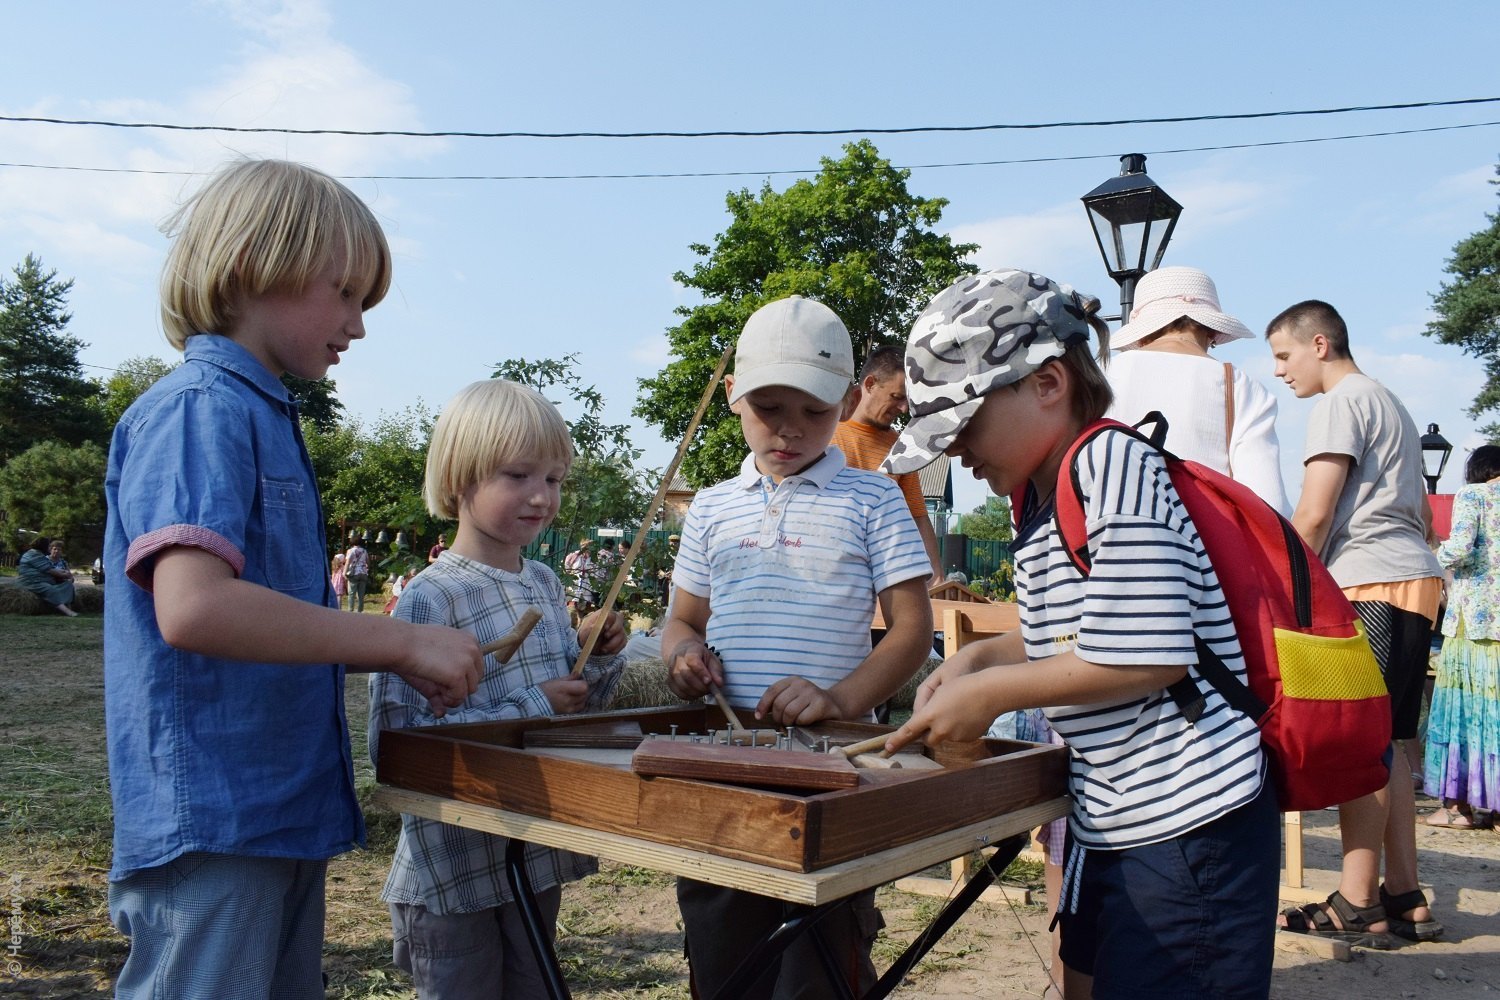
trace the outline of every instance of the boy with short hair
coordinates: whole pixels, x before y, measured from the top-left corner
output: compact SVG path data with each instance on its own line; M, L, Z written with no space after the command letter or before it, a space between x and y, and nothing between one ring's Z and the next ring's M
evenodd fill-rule
M433 430L425 474L425 501L434 518L459 521L453 543L406 586L394 614L405 621L454 626L487 644L505 635L531 607L544 617L505 664L491 658L476 693L439 721L419 693L398 678L382 674L370 677L369 748L372 761L378 761L380 735L385 730L446 723L479 722L605 709L623 674L625 633L619 612L611 613L596 649L577 678L571 668L602 612L594 612L573 629L557 575L546 565L521 555L557 514L562 483L573 462L571 438L557 407L536 391L508 380L492 379L466 386L444 409ZM540 997L547 991L505 875L506 838L405 814L392 866L381 895L391 910L394 963L410 974L422 1000L475 997ZM549 937L555 928L563 884L598 870L593 858L528 843L525 860Z
M1090 326L1106 341L1097 301L1037 274L1005 269L965 277L938 295L917 320L906 352L912 415L885 466L892 473L920 467L941 452L958 457L1000 497L1027 489L1014 551L1021 629L968 645L920 685L911 719L886 744L891 750L924 736L928 742L977 738L1004 712L1039 706L1070 749L1071 814L1060 920L1067 996L1264 997L1269 993L1279 861L1277 808L1255 721L1235 711L1195 671L1199 637L1243 680L1244 657L1213 568L1172 484L1160 452L1124 432L1101 431L1080 449L1072 470L1083 499L1093 573L1083 577L1064 550L1051 509L1064 457L1083 429L1108 411L1111 390L1089 350ZM1190 722L1167 690L1186 676L1196 680L1205 708Z
M890 696L926 661L933 621L924 583L932 568L899 490L887 476L850 469L830 442L854 375L851 341L842 321L828 307L798 295L764 305L749 318L738 342L734 375L726 376L725 391L750 448L739 476L699 492L689 508L673 573L673 597L661 644L670 686L679 697L693 700L721 687L732 705L780 725L805 725L825 719L872 720L872 709ZM753 945L784 919L782 902L680 878L678 892L696 995L713 996ZM858 996L876 980L869 952L881 923L873 890L858 894L816 925ZM824 966L805 935L764 972L747 997L814 1000L832 995ZM885 638L871 650L868 626L878 599L889 626Z
M163 326L185 361L135 401L114 429L106 481L105 710L115 828L109 899L111 919L132 943L115 988L119 997L320 997L326 859L363 843L365 830L355 794L344 702L344 663L404 675L442 712L472 694L483 666L476 641L458 630L338 613L329 577L316 479L282 373L318 380L364 332L362 313L382 300L390 282L390 257L383 234L369 209L343 185L314 169L280 161L247 159L216 174L173 221L178 233L162 278Z
M1361 372L1351 356L1346 323L1328 302L1308 300L1285 309L1267 325L1267 339L1276 362L1276 373L1301 399L1321 395L1308 420L1303 487L1292 521L1311 549L1320 556L1360 616L1391 694L1393 763L1388 788L1339 807L1344 857L1339 889L1323 903L1284 911L1284 924L1296 931L1328 935L1372 947L1386 947L1385 930L1412 941L1432 940L1443 933L1418 885L1412 767L1404 742L1416 737L1431 637L1441 595L1442 569L1426 543L1429 513L1423 482L1419 431L1396 395ZM1382 847L1385 855L1386 881L1379 883Z

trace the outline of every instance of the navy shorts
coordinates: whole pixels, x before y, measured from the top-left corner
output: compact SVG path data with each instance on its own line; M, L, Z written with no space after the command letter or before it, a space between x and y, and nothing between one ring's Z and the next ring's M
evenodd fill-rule
M1406 740L1416 738L1431 646L1432 623L1423 615L1377 601L1353 601L1353 606L1360 618L1379 665L1391 698L1393 739Z
M1070 968L1093 976L1095 1000L1110 998L1266 998L1270 992L1280 864L1279 811L1268 774L1258 797L1243 807L1174 839L1124 850L1087 850L1084 855L1077 912L1061 915L1061 958Z

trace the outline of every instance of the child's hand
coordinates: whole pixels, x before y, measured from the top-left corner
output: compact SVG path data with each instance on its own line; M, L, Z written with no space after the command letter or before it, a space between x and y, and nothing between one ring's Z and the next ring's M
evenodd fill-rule
M970 645L959 650L949 657L920 684L914 696L914 712L923 708L939 688L955 679L985 668L990 664L984 662L978 646Z
M711 686L723 687L723 667L717 655L699 636L681 642L673 651L668 662L668 684L674 695L683 700L699 699L709 693Z
M623 617L619 612L611 611L605 620L604 630L593 650L593 655L612 655L620 651L625 645L627 639ZM599 610L591 613L580 621L577 630L580 648L584 647L603 613Z
M476 690L484 671L484 657L474 636L461 630L439 625L411 625L413 638L408 644L408 654L393 670L427 699L435 716L442 717L448 708L457 707Z
M886 745L887 750L894 751L920 738L930 746L951 740L965 741L977 739L984 735L998 713L990 709L986 691L986 677L967 674L952 676L931 691L925 703L915 708L910 719L892 734Z
M778 725L807 725L818 721L843 717L843 709L828 692L802 677L786 677L769 686L756 707L755 714L756 719L772 718Z
M554 714L571 714L579 712L585 707L589 689L588 682L578 677L567 676L542 682L538 687L548 699Z

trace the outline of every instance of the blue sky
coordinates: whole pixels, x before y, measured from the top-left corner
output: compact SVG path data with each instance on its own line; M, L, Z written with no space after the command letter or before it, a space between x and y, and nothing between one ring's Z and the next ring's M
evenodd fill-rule
M8 4L6 60L0 66L0 115L186 124L335 129L606 131L883 127L1050 122L1289 110L1500 96L1493 51L1500 14L1493 3L1022 4L900 4L892 2L421 4L335 0L227 0L125 4ZM0 123L0 157L5 163L168 171L166 176L0 167L0 263L7 271L29 251L74 281L72 332L91 344L82 357L96 376L134 355L174 356L159 331L154 287L166 244L156 225L206 173L237 154L286 156L343 176L747 172L747 176L634 180L349 180L385 223L396 259L394 292L366 318L369 334L332 373L348 411L363 420L419 402L432 409L504 358L581 355L581 374L606 394L609 420L628 421L637 381L664 366L673 307L695 301L670 276L694 263L689 243L710 242L724 228L726 191L787 183L839 152L843 138L506 140L257 135ZM950 200L941 228L980 245L979 265L1028 267L1117 303L1118 291L1104 272L1078 197L1117 171L1120 153L1146 151L1150 175L1186 207L1165 262L1203 267L1217 280L1225 308L1258 331L1282 307L1310 296L1330 300L1349 320L1357 362L1400 394L1420 426L1436 422L1457 448L1442 490L1456 488L1465 450L1480 441L1464 409L1482 381L1478 362L1420 335L1453 244L1488 223L1500 126L1280 146L1174 153L1165 150L1500 122L1500 104L1248 121L874 137L896 165L1075 157L1044 163L913 169L912 191ZM1288 488L1296 495L1307 403L1277 385ZM1221 355L1270 381L1270 355L1260 341L1231 344ZM647 463L664 466L676 445L641 427ZM982 503L984 488L959 474L958 510Z

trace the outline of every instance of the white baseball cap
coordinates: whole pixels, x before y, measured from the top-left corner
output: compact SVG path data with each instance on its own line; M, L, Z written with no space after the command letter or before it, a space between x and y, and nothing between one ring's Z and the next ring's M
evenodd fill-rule
M797 294L765 304L749 317L736 345L734 381L730 403L735 403L748 392L770 386L787 386L799 389L830 405L842 401L855 377L852 344L846 327L836 314L825 305Z

